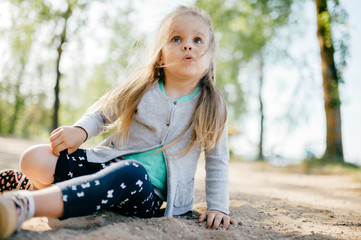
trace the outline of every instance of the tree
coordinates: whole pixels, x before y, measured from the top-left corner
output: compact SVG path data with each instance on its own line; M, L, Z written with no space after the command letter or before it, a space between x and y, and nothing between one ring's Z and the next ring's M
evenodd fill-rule
M67 29L68 21L72 14L74 6L74 4L72 4L67 0L67 7L66 11L62 14L60 15L63 20L63 24L61 33L57 36L58 40L57 38L58 43L56 47L57 49L58 57L57 55L56 66L56 79L54 89L54 96L55 96L53 108L52 125L52 129L54 129L58 127L58 115L60 104L59 96L60 92L60 81L62 77L62 73L60 71L60 62L62 58L64 44L67 42Z
M2 41L5 46L7 46L6 51L2 56L4 60L1 69L0 89L1 95L0 101L1 105L6 107L1 109L0 130L1 133L16 134L20 133L17 129L25 130L18 126L24 124L25 119L32 103L34 99L40 99L43 93L33 91L32 85L36 85L37 80L29 81L31 78L28 70L33 61L30 60L34 45L34 39L36 35L37 19L37 14L33 14L29 12L29 4L21 2L15 1L9 1L12 5L7 5L7 10L11 12L8 26L3 26L0 33L3 36ZM32 112L33 116L43 115L42 110ZM34 6L40 2L34 1ZM27 125L30 129L31 124ZM28 133L25 131L24 134Z
M263 89L264 75L264 56L262 55L262 51L260 51L259 62L259 82L258 97L259 103L260 123L260 133L258 149L258 160L263 161L264 159L263 147L264 131L264 107L262 93Z
M65 0L56 2L39 0L6 0L5 8L0 9L0 15L4 11L8 11L11 24L0 25L0 50L2 57L0 61L0 134L9 133L22 136L47 134L61 122L65 124L72 124L79 115L77 111L81 112L112 86L116 85L119 80L123 75L130 56L133 52L128 50L135 38L130 33L133 26L130 21L133 10L130 3L113 1L91 0ZM107 52L109 56L101 63L94 61L84 61L84 55L88 55L90 51L94 57ZM98 45L97 49L82 52L85 41L93 46ZM97 8L97 14L91 11ZM102 34L97 33L100 28ZM60 90L67 87L67 91ZM86 91L82 92L87 84ZM87 21L91 17L93 21Z
M263 160L264 156L263 149L265 128L264 123L265 118L262 95L264 77L264 66L269 55L267 49L275 48L280 49L276 46L269 46L273 38L277 36L277 30L287 24L293 2L292 0L282 0L272 1L260 0L256 1L240 0L233 0L225 2L218 0L198 0L197 5L209 12L213 20L216 35L220 37L220 40L217 58L217 85L227 98L226 99L236 120L245 109L242 91L242 87L239 80L239 75L243 68L247 63L256 58L260 65L254 70L258 72L259 87L258 92L260 123L260 137L258 147L258 159ZM231 85L234 91L229 91L230 87Z
M326 117L326 149L324 154L324 158L332 158L336 159L340 162L344 162L341 126L341 102L339 92L339 85L340 81L339 72L337 71L334 57L335 51L331 35L331 17L328 9L327 0L315 0L317 15L317 35L319 42L321 58L321 62L324 96L324 106Z
M59 123L59 119L60 97L60 85L63 75L60 70L60 66L63 55L63 51L66 45L69 40L69 36L68 25L71 18L77 26L70 34L75 35L78 30L85 25L85 20L81 16L78 20L73 16L73 12L76 11L80 12L87 9L93 1L88 0L84 1L76 0L66 0L66 9L62 11L60 10L56 11L52 16L56 23L56 25L61 26L61 32L53 36L54 44L56 47L57 52L56 67L56 79L54 89L54 101L53 108L52 125L52 129L58 128Z

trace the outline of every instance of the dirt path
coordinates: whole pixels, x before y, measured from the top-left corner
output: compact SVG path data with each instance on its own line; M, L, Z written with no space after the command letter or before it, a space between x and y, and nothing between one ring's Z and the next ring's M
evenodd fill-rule
M351 177L334 175L330 176L287 173L281 168L272 167L266 164L234 162L230 162L230 198L231 214L239 223L239 228L232 228L227 231L212 231L205 229L204 224L200 227L197 221L198 212L205 211L204 177L203 164L202 160L198 169L196 187L196 200L195 211L192 215L173 218L141 219L124 217L108 212L90 216L61 221L55 219L39 218L34 218L24 223L22 231L14 235L11 239L84 239L209 239L334 239L361 239L361 184L353 181ZM12 167L17 167L19 157L25 148L37 142L18 139L0 138L0 169Z

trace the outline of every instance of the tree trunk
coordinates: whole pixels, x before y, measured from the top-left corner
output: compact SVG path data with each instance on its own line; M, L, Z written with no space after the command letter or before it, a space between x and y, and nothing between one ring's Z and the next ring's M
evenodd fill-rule
M320 48L324 96L324 105L326 116L326 129L327 133L326 138L326 149L324 154L324 158L333 158L340 162L344 162L342 142L341 125L341 118L340 107L341 103L339 95L339 91L338 87L339 83L339 79L335 65L334 58L334 49L331 36L331 24L330 15L327 6L327 0L315 0L317 13L317 35L319 42Z
M57 128L59 124L58 121L58 114L60 106L60 98L59 100L60 92L60 81L62 77L62 73L61 73L59 68L60 66L60 62L62 57L63 49L62 49L64 44L67 40L66 29L68 20L71 15L72 11L70 6L68 2L68 9L64 16L65 21L64 24L62 32L60 36L60 39L59 44L57 48L58 56L56 63L56 81L54 89L54 93L55 97L53 108L53 122L52 127L53 129Z
M258 96L260 108L259 107L260 113L260 134L258 150L258 160L262 161L264 160L263 147L264 127L264 109L262 95L263 85L264 77L263 75L264 57L261 50L259 61L259 85Z

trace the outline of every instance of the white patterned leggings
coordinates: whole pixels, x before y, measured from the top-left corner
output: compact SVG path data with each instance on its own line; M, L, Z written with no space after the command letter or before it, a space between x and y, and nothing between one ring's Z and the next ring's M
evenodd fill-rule
M110 209L123 215L134 216L146 218L160 216L162 215L160 208L163 202L155 193L149 177L144 167L139 163L133 160L123 160L111 164L98 172L87 175L74 178L56 183L61 190L63 195L64 209L64 215L59 219L89 215L99 211Z

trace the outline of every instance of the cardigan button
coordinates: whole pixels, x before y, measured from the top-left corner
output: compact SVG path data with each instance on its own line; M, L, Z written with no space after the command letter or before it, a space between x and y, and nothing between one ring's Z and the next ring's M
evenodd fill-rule
M177 101L173 101L173 104L176 105L177 103Z
M170 124L168 123L166 124L167 128Z

